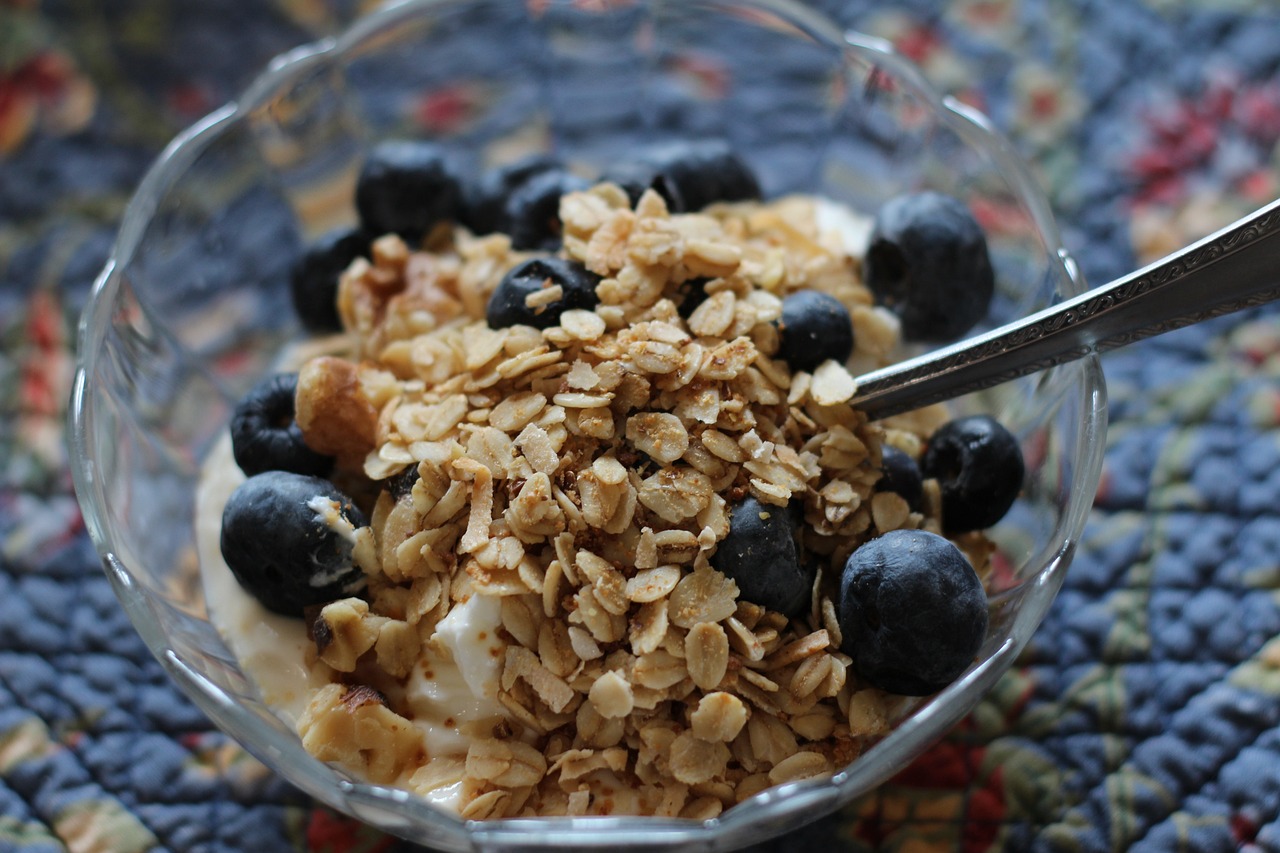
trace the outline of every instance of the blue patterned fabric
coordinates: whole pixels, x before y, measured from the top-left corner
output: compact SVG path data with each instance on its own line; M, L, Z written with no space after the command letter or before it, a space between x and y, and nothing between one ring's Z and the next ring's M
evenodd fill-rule
M0 851L126 853L133 851L383 851L404 845L314 805L216 730L172 688L116 603L89 544L69 484L62 434L74 323L130 191L172 134L235 94L274 53L342 27L360 4L330 0L273 0L249 6L224 0L0 0ZM1062 593L1019 664L949 737L875 793L799 833L761 848L863 851L1273 851L1280 845L1280 313L1269 307L1187 329L1106 356L1112 415L1103 480L1085 538ZM960 0L815 3L843 22L895 41L938 87L988 112L1034 164L1073 252L1090 281L1103 282L1185 244L1280 195L1280 10L1265 0ZM441 100L423 120L447 120L449 103Z

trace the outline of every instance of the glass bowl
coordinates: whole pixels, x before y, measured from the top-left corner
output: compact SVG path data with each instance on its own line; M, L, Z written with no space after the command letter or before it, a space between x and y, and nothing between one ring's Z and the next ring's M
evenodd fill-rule
M676 136L727 139L756 168L767 195L813 191L868 212L901 191L932 188L967 200L987 231L999 285L985 327L1030 313L1086 287L1061 245L1046 202L1016 154L980 114L934 93L915 69L883 42L842 30L810 11L780 0L634 2L526 0L421 0L393 5L363 19L341 36L299 48L276 59L239 100L214 112L175 139L149 171L128 207L114 249L82 318L70 421L74 475L83 513L115 591L142 637L182 690L216 723L265 763L318 800L403 838L443 849L648 848L688 844L719 851L776 836L829 812L888 779L973 708L1011 663L1041 621L1062 580L1095 493L1105 439L1105 390L1099 364L1092 358L955 402L957 412L990 411L1019 435L1029 468L1025 488L1013 511L990 533L997 545L988 636L973 667L940 694L903 705L893 731L834 776L770 789L708 821L614 817L519 819L468 823L436 810L409 793L357 782L308 755L295 734L266 708L207 618L195 547L194 498L202 460L223 432L234 403L302 333L290 307L287 270L305 242L337 225L355 223L352 189L364 153L375 140L399 135L436 139L473 168L551 149L577 167L597 169L639 142Z

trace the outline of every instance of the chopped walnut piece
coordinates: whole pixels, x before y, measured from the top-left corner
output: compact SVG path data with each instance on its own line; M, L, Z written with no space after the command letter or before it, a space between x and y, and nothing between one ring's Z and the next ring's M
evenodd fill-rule
M377 436L378 412L364 394L357 366L346 360L331 356L322 356L310 360L300 369L295 400L295 420L308 446L320 453L336 456L348 461L361 460L374 449Z
M355 598L347 598L328 604L321 611L313 627L320 659L339 672L353 672L360 657L374 646L378 639L383 617L370 615L369 606L365 601Z
M329 684L313 695L297 725L304 747L320 761L333 762L378 784L395 783L406 770L413 770L426 760L426 751L420 733L410 722L387 707L385 698L372 688Z

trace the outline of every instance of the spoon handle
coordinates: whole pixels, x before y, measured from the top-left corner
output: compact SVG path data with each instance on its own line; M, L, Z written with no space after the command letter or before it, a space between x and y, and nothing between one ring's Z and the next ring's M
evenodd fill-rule
M858 389L851 403L874 420L981 390L1019 377L1207 319L1280 299L1280 203L1279 199L1210 236L1147 267L997 329L857 378Z

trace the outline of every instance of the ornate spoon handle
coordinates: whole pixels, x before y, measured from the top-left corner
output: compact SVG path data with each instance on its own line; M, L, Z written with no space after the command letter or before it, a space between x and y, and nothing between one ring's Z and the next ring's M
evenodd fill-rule
M1214 234L1147 267L1013 323L910 360L857 377L858 390L851 404L877 419L987 388L1019 377L1207 319L1280 299L1280 200L1276 201Z

